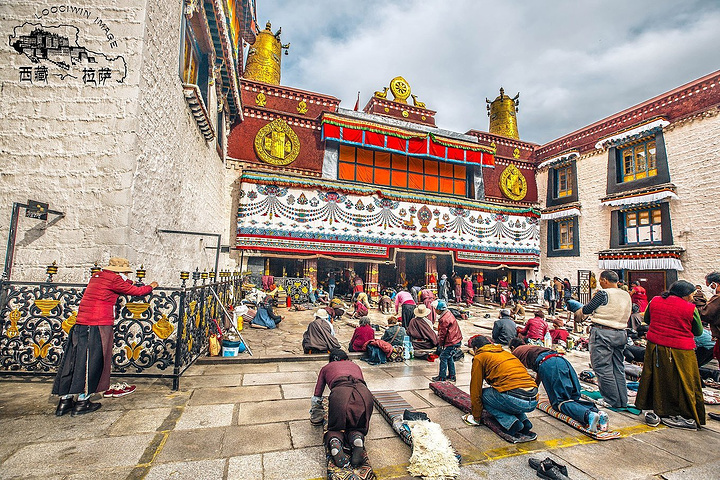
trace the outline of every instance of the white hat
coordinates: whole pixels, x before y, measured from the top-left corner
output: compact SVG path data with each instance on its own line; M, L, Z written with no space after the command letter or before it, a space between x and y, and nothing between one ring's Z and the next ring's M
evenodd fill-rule
M321 308L316 311L314 316L317 318L320 318L324 320L327 320L329 317L328 313L325 309Z

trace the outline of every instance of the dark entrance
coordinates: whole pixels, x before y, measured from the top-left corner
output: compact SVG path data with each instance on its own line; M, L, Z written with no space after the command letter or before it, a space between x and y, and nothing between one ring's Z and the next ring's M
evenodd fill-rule
M648 301L650 301L653 297L658 295L667 289L667 276L666 271L628 271L628 283L635 281L639 281L641 286L646 289Z

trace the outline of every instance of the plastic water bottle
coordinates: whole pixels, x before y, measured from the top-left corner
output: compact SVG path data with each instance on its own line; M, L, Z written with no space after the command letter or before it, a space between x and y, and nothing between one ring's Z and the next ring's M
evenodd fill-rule
M412 345L410 339L410 337L406 335L403 340L403 345L404 349L403 358L408 361L411 357L411 353Z
M546 332L544 338L544 346L547 348L551 348L552 346L552 338L549 332Z

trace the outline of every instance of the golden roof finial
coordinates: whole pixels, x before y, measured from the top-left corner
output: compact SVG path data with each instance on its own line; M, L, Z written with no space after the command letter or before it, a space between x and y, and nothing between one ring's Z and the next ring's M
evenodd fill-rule
M499 96L493 102L486 98L488 115L490 118L489 133L503 136L515 139L519 139L516 112L518 111L519 99L519 92L515 97L511 98L505 94L504 88L501 87Z
M247 58L246 67L243 78L275 85L279 85L281 76L281 54L284 49L287 56L290 43L283 45L280 40L281 28L273 34L271 30L272 26L270 21L268 21L264 30L258 34L255 41L249 49Z

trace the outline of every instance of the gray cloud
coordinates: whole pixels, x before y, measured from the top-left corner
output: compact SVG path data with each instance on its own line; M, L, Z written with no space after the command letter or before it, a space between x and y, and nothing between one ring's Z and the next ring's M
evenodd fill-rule
M495 98L501 85L512 95L520 91L519 129L522 140L544 143L720 68L720 3L711 0L678 2L669 0L624 2L620 0L517 2L461 0L405 0L383 1L317 0L258 0L258 23L271 20L274 28L283 27L283 42L292 42L290 56L283 56L282 84L339 97L343 106L352 109L359 89L362 107L375 90L379 90L398 74L406 78L417 96L436 112L439 127L462 132L472 129L488 130L484 98Z

